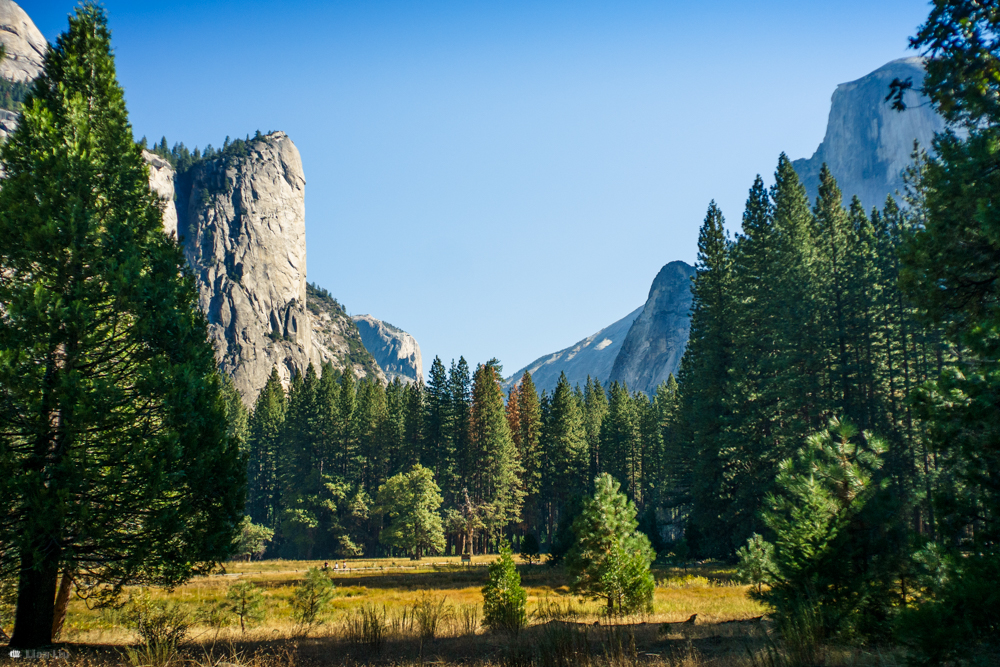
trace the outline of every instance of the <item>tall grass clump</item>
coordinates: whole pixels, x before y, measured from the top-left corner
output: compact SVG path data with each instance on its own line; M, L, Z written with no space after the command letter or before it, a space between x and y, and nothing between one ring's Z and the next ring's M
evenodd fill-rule
M389 629L385 607L380 608L374 605L364 604L348 615L344 622L344 635L350 643L364 647L373 653L377 653L382 649Z
M447 603L445 598L434 599L425 593L418 600L412 609L421 640L434 640L444 622L453 617L454 609Z

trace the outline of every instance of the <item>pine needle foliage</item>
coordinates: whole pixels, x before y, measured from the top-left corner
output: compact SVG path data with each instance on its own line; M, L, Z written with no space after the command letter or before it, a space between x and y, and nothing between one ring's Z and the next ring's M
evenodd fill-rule
M486 627L515 634L527 625L526 603L527 599L527 592L521 585L521 579L514 562L510 545L505 542L501 545L499 558L489 565L488 583L482 590L484 599L483 610L483 622Z
M566 557L567 569L572 579L572 591L607 602L606 612L609 616L651 611L655 581L649 568L655 556L648 537L637 530L636 508L620 490L620 484L606 473L595 478L595 494L584 501L582 511L572 525L576 540Z

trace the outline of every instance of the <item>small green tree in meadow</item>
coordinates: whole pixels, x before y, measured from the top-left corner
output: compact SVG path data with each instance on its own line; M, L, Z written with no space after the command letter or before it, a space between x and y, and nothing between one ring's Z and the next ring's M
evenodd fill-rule
M649 567L656 556L647 537L637 530L636 508L620 491L620 484L605 472L596 478L594 496L584 501L582 511L572 525L576 540L566 557L567 567L572 579L572 591L606 601L608 616L651 610L655 581Z
M415 558L420 559L425 552L442 552L445 546L442 520L438 510L442 502L440 491L430 470L418 464L408 472L395 475L379 488L377 499L377 511L390 519L390 525L380 532L380 541L385 545L405 551Z
M520 552L522 557L527 560L529 565L531 564L533 560L538 560L540 553L540 546L537 539L533 533L529 533L522 539Z
M495 630L503 630L515 634L527 624L526 606L527 594L521 583L520 576L516 569L509 544L503 542L500 551L500 558L489 565L489 576L487 585L482 589L484 600L483 611L484 617L483 622L485 626Z
M737 550L737 580L742 583L754 585L758 597L762 595L762 586L771 582L772 578L774 547L761 536L755 533L748 539L747 544Z
M328 577L318 568L313 567L308 570L304 581L294 589L291 601L292 617L300 627L303 635L307 634L310 629L322 622L320 617L335 594L335 587Z
M248 581L238 581L229 586L226 597L226 605L233 615L239 618L241 633L245 633L246 626L258 623L264 620L265 616L264 596L261 588Z

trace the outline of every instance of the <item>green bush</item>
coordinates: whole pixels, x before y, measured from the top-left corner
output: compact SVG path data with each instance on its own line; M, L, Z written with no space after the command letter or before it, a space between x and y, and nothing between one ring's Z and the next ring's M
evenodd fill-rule
M774 547L758 534L754 534L748 540L746 545L737 550L738 561L737 566L737 581L755 586L757 596L761 597L763 585L771 583L773 576L774 562L773 564Z
M486 627L495 630L501 630L515 634L527 625L526 607L527 593L521 585L521 580L513 560L509 544L505 543L501 546L500 558L489 565L489 576L487 585L482 589L484 598L483 611L483 622Z

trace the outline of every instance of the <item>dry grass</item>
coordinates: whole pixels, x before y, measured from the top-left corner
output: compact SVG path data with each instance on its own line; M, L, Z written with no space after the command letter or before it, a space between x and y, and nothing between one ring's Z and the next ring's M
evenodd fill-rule
M778 667L774 659L774 645L765 622L738 622L766 614L766 609L748 597L748 587L731 584L727 570L709 567L686 571L658 570L653 614L608 625L599 603L571 595L564 570L541 565L519 567L527 593L530 627L515 638L482 632L479 624L487 564L496 557L477 557L469 567L452 558L429 559L421 562L388 559L348 561L349 569L328 570L338 589L321 625L305 636L290 618L290 593L309 567L322 566L323 562L277 561L226 564L226 573L199 578L173 591L151 591L153 598L165 598L183 605L196 621L179 653L168 658L126 656L126 648L138 640L115 610L90 610L78 599L71 604L61 647L69 652L73 667L101 667L105 665L229 667L293 667L312 665L392 664L491 665L510 667L581 665L628 667L635 665ZM236 580L249 580L266 590L266 621L242 634L237 624L213 628L204 612L224 600L227 587ZM829 654L828 665L895 665L877 656ZM434 631L428 631L427 614L433 609ZM695 624L678 623L697 613Z

